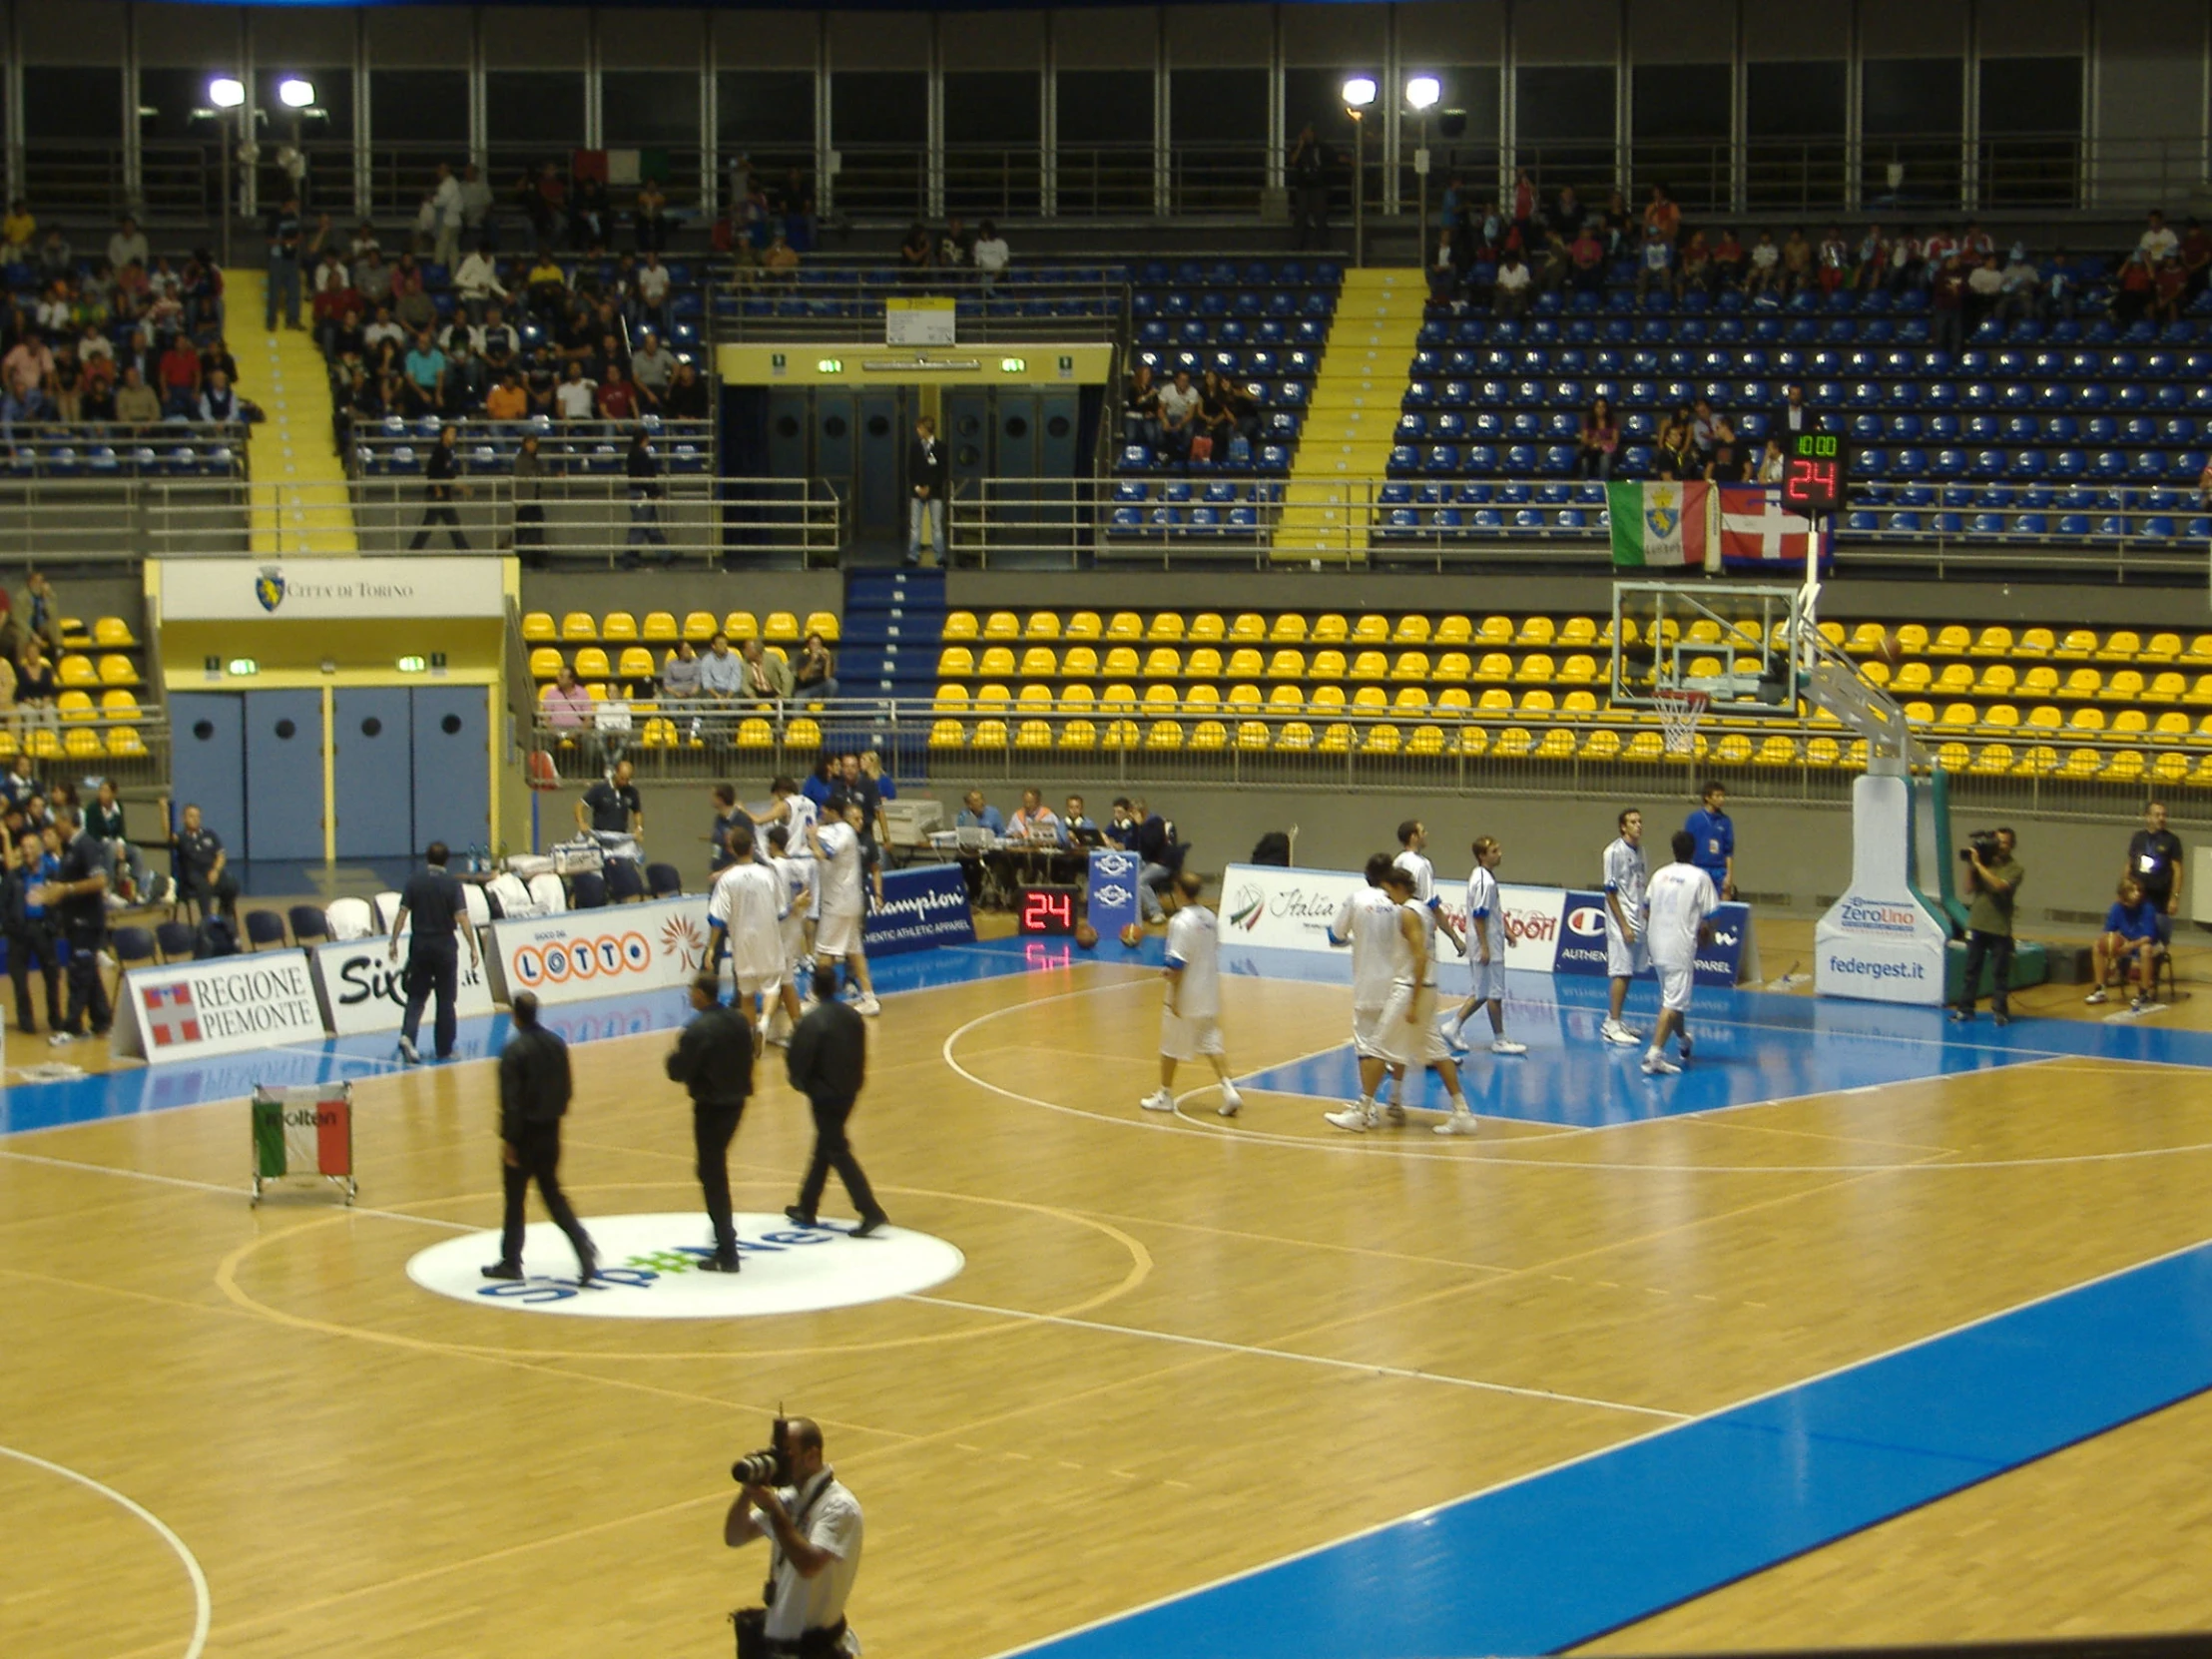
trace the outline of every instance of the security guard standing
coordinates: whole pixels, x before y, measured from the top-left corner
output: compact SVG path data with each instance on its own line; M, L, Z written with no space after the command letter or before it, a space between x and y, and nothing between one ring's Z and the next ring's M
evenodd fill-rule
M35 962L44 980L50 1032L62 1030L64 1024L60 994L60 962L53 919L44 905L31 902L28 894L58 871L59 859L45 850L37 832L27 830L12 854L0 894L0 927L4 927L19 1030L26 1033L36 1030L29 973Z
M696 1017L686 1025L665 1063L668 1077L687 1086L693 1100L697 1171L717 1245L715 1256L701 1264L703 1271L736 1274L740 1269L726 1158L752 1087L755 1051L753 1024L741 1011L720 1004L718 975L709 971L693 978L690 994Z
M451 1058L457 1034L458 951L456 933L466 938L472 972L481 972L480 950L473 927L467 924L467 906L461 882L446 871L450 851L442 841L434 841L426 848L426 868L409 879L393 921L386 960L397 961L400 933L412 923L406 974L406 1003L398 1043L399 1051L410 1064L420 1062L416 1041L424 1004L435 993L434 1052L438 1060Z
M97 961L107 938L107 856L105 847L81 828L81 815L74 806L57 808L53 820L64 843L60 865L53 880L31 889L30 901L58 910L70 952L68 967L69 998L65 1021L49 1040L57 1045L87 1034L105 1037L112 1022L112 1011Z
M860 1216L851 1237L866 1238L888 1223L846 1138L845 1126L865 1077L866 1029L862 1014L836 997L836 971L827 963L816 968L814 1006L793 1031L787 1056L788 1077L793 1087L809 1097L818 1135L798 1203L786 1209L787 1217L801 1226L814 1227L830 1169L835 1168Z
M725 1543L735 1548L765 1536L772 1544L767 1610L737 1614L740 1652L747 1650L749 1623L767 1659L834 1659L850 1650L845 1609L858 1571L864 1520L855 1496L839 1482L825 1457L822 1430L811 1418L795 1417L785 1427L790 1484L779 1487L745 1485L725 1516Z
M500 1260L480 1270L486 1279L521 1281L525 1202L528 1185L535 1180L548 1213L578 1255L578 1286L590 1287L596 1274L597 1252L559 1186L560 1123L573 1093L567 1044L560 1036L539 1026L539 1002L533 992L518 992L512 1000L513 1031L500 1054L499 1068L504 1199L505 1203Z

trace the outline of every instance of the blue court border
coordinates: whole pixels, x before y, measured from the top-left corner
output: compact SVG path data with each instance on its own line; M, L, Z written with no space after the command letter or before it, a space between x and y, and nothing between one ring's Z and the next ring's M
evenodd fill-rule
M1690 1421L1668 1426L1310 1551L1014 1651L1060 1659L1276 1659L1285 1652L1350 1659L1424 1659L1464 1653L1548 1653L1575 1646L2212 1388L2212 1241L2205 1241ZM2212 1033L2070 1020L1947 1026L1939 1010L1835 1002L1760 992L1700 991L1693 1012L1750 1028L1925 1050L1917 1076L2062 1056L2212 1067ZM0 1090L0 1142L14 1134L244 1096L259 1081L308 1082L392 1072L392 1039L381 1035ZM878 989L891 994L1101 962L1157 965L1159 940L1081 954L1063 941L1000 940L887 959L874 970ZM676 1027L689 1012L680 991L547 1009L547 1022L582 1043ZM1249 951L1225 955L1225 972L1340 983L1349 967L1340 958ZM1603 1004L1602 982L1550 981L1548 1001L1566 1037ZM508 1034L506 1015L464 1022L457 1058L488 1059ZM1636 986L1632 1013L1653 994Z

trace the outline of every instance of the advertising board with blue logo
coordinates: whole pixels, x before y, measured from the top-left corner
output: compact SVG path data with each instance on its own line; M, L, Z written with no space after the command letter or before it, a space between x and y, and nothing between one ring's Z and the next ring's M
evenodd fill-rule
M1101 939L1118 937L1124 927L1141 922L1137 881L1141 861L1135 853L1103 847L1090 852L1087 909L1087 918Z
M1608 973L1606 935L1609 919L1603 892L1577 889L1564 893L1564 923L1552 972L1564 975L1605 977ZM1700 985L1732 986L1757 972L1755 946L1749 946L1751 935L1749 906L1725 901L1712 914L1710 939L1700 944L1693 981ZM1648 967L1639 977L1655 977ZM1754 952L1747 962L1747 946Z
M958 864L933 864L888 871L883 876L883 900L864 917L863 944L869 956L887 956L958 943L972 943L975 937L970 901L963 874Z

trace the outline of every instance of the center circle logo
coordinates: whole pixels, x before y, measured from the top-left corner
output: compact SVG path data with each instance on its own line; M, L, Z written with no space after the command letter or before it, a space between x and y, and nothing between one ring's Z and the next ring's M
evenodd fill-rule
M702 1212L583 1217L600 1257L599 1284L580 1289L573 1250L555 1225L543 1222L526 1228L520 1281L487 1281L479 1270L499 1256L497 1231L453 1236L416 1254L407 1264L407 1276L419 1287L478 1307L568 1317L646 1319L727 1319L812 1312L865 1304L927 1290L954 1277L965 1267L962 1252L942 1239L890 1226L864 1241L849 1237L852 1222L830 1221L805 1229L776 1214L736 1214L742 1272L735 1276L702 1272L699 1266L713 1255L711 1232Z

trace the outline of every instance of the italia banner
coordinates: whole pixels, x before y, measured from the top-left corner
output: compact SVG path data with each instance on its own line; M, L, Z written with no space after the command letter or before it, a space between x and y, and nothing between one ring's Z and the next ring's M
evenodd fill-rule
M1613 482L1607 486L1613 564L1617 569L1701 567L1707 563L1711 528L1709 521L1711 486L1703 481Z
M1778 487L1755 485L1725 485L1720 487L1720 551L1723 565L1730 571L1761 572L1778 575L1804 571L1814 540L1811 520L1784 507ZM1833 540L1824 523L1820 538L1821 573L1828 573L1833 563Z
M257 1178L264 1180L304 1176L347 1177L351 1172L350 1105L343 1096L316 1095L313 1090L283 1089L257 1093L252 1106Z

